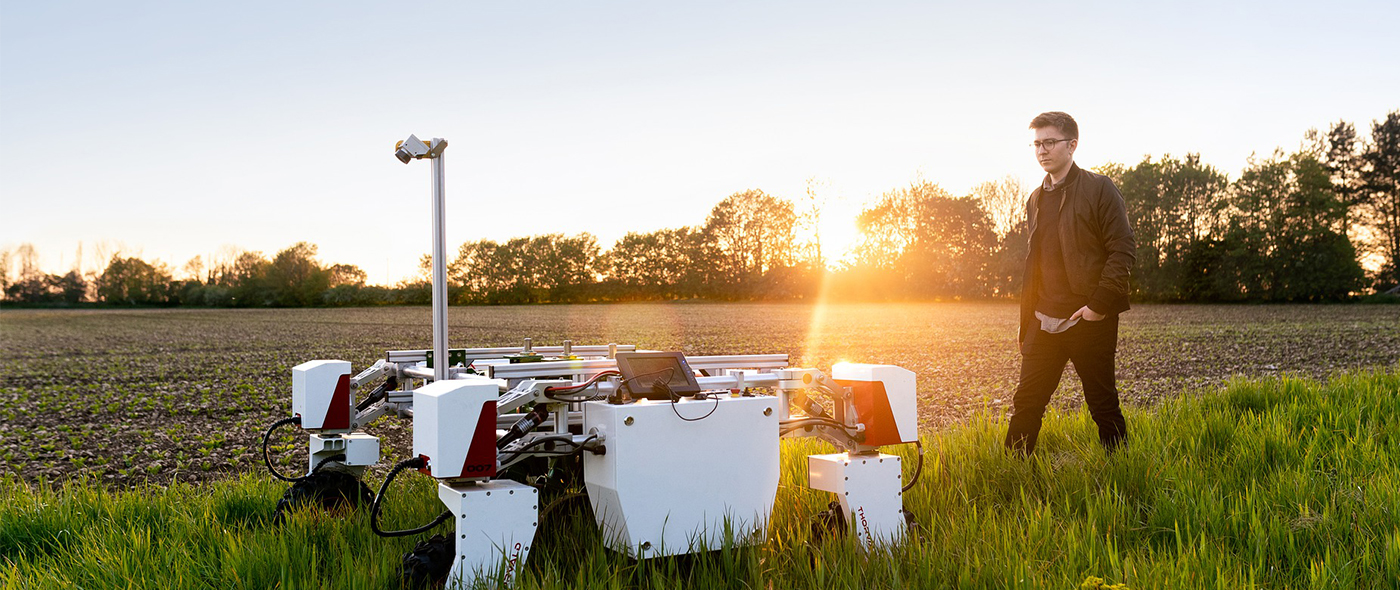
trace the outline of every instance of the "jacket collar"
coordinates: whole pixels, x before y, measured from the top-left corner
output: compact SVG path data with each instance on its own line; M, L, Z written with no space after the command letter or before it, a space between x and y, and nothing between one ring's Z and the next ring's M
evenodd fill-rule
M1050 174L1046 174L1042 182L1041 190L1052 190L1068 186L1076 180L1080 172L1080 170L1076 163L1072 162L1071 167L1064 179L1059 185L1052 185L1052 178Z

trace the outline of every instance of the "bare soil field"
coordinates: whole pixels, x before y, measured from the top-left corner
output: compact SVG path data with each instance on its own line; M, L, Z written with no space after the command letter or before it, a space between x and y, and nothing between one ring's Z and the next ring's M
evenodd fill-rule
M256 310L0 310L0 474L50 482L85 476L116 487L152 482L209 480L261 467L257 444L265 426L290 412L291 366L313 359L348 359L358 372L388 350L431 347L431 311L418 308ZM935 429L984 411L1008 411L1019 365L1016 343L1015 303L805 304L731 303L653 303L639 304L451 308L450 339L452 347L509 346L531 336L536 344L613 342L697 354L788 353L794 364L825 369L840 360L895 364L917 372L923 429ZM1203 306L1141 305L1121 317L1118 382L1126 402L1142 406L1219 384L1235 375L1252 376L1286 373L1325 377L1336 369L1396 365L1400 360L1400 305ZM370 428L400 457L409 451L408 423L385 419ZM1070 367L1054 403L1067 408L1080 405L1080 387Z

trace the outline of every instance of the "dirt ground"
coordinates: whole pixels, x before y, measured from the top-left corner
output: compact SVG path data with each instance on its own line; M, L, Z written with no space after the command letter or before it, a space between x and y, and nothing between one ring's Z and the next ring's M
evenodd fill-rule
M431 347L431 312L425 308L262 310L0 310L0 472L34 481L89 477L114 486L221 478L262 467L257 445L267 424L290 414L291 367L312 359L348 359L360 371L389 350ZM699 354L788 353L794 366L828 367L837 360L894 364L913 370L918 376L921 427L934 430L984 411L1008 411L1019 365L1016 343L1016 306L1010 303L843 304L659 303L639 304L451 308L449 333L452 347L511 346L530 336L536 344L613 342ZM1119 385L1125 402L1140 406L1221 384L1232 376L1293 374L1323 377L1339 369L1396 365L1400 360L1400 305L1205 306L1141 305L1122 316L1118 354ZM411 451L409 423L385 418L372 426L393 462ZM1082 395L1070 368L1054 403L1063 408L1078 407ZM298 439L283 437L287 473L296 470Z

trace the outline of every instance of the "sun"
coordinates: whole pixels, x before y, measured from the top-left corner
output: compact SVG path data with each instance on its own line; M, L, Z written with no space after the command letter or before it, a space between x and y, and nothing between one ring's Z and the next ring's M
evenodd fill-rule
M817 225L817 234L820 239L822 255L827 269L832 270L851 260L855 249L861 241L863 234L857 225L859 206L851 206L844 203L832 203L822 214L820 221Z

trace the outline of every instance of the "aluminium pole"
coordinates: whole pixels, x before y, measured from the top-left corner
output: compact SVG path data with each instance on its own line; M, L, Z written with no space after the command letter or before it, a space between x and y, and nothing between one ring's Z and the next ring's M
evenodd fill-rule
M432 168L434 180L433 193L433 215L432 294L434 369L434 380L439 381L447 379L449 362L447 348L448 337L447 314L447 284L445 256L445 189L444 154L438 153L432 160ZM435 139L434 143L444 140Z

